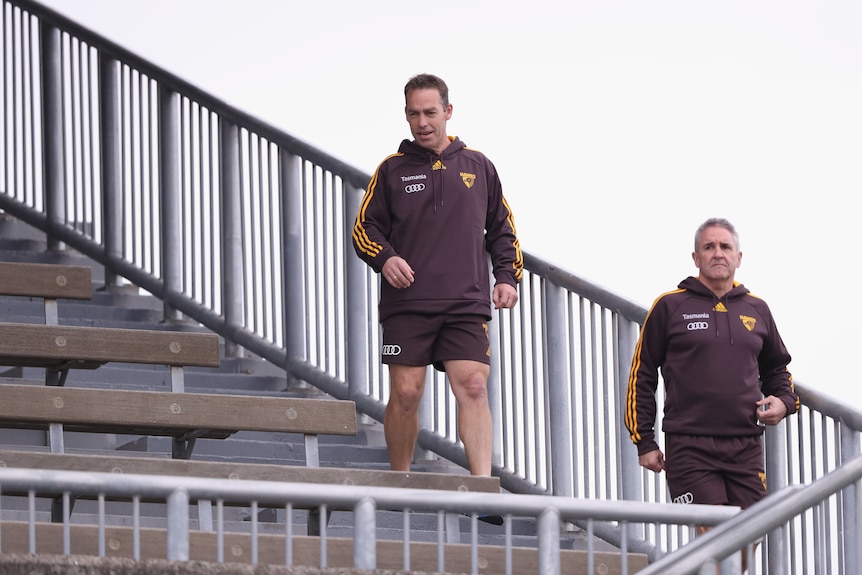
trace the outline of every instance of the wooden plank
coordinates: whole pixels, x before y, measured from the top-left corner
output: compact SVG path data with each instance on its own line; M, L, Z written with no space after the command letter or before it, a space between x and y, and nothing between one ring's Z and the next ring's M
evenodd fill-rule
M316 434L355 435L357 428L355 405L352 401L340 400L190 393L182 393L21 385L1 385L0 390L0 427L42 428L51 423L62 423L67 431L79 431L180 436L188 431L209 430L203 437L224 437L239 430Z
M38 297L56 299L62 298L71 299L87 300L92 298L92 271L90 267L66 265L10 262L0 262L0 295L9 295Z
M151 330L11 323L0 323L0 365L51 366L61 366L70 362L72 367L94 367L109 362L140 363L187 366L218 367L220 363L219 348L219 337L215 334Z
M338 468L316 468L271 464L251 464L144 457L129 457L52 453L28 451L0 451L0 467L93 472L99 472L213 478L347 485L500 493L500 480L496 477L482 477L458 474Z
M593 567L596 573L615 575L625 572L634 573L648 566L646 555L629 554L625 571L620 553L594 552ZM132 527L105 526L105 553L107 558L133 558L133 534ZM99 551L99 535L97 525L70 525L70 550L73 555L97 555ZM284 535L260 534L257 546L257 563L263 565L285 565L286 548ZM225 533L223 542L224 562L248 564L253 562L251 538L247 533ZM36 554L63 554L63 524L39 523L35 527ZM320 538L295 535L292 539L293 566L320 567ZM2 522L2 553L29 553L28 525L24 522ZM143 527L140 531L140 559L166 559L167 530ZM410 542L410 571L438 572L438 548L436 543ZM190 560L212 562L217 560L218 538L215 532L192 531L190 535ZM350 568L353 564L353 543L351 539L326 537L326 564L328 568ZM401 571L404 566L402 541L378 540L376 549L377 569ZM444 548L444 570L450 573L472 573L471 546L463 544L446 544ZM502 546L478 545L478 574L505 573L505 552ZM560 550L560 573L566 575L587 573L589 553L580 550ZM532 548L512 547L512 573L539 573L537 550Z

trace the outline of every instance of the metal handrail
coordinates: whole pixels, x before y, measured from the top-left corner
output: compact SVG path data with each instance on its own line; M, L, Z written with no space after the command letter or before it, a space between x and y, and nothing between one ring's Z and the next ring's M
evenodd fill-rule
M653 563L647 568L638 573L642 575L685 575L701 572L703 566L713 564L747 547L752 541L756 541L786 524L789 517L794 517L814 507L845 488L857 485L857 493L862 484L862 456L857 456L836 470L806 486L790 486L776 492L708 532L682 548ZM854 567L850 564L845 566L847 573L859 573L862 568L862 562L857 560ZM854 545L852 536L846 542L850 545Z
M164 300L166 320L181 313L225 337L227 354L255 353L334 397L353 399L361 412L380 422L387 397L387 375L376 362L378 278L350 252L349 230L368 175L211 95L32 0L3 0L3 89L0 116L3 128L0 208L46 232L51 249L74 248L105 267L106 287L118 286L123 278ZM490 391L495 420L495 472L509 491L609 500L627 499L660 502L667 496L663 479L642 471L620 420L628 366L645 309L605 289L528 253L518 308L496 312L491 324L493 355ZM798 382L803 412L778 432L767 434L767 470L773 490L796 481L808 484L859 454L860 412ZM435 393L424 405L419 447L466 467L451 399L435 374ZM824 518L836 532L854 532L862 518L851 493L843 493L836 512ZM663 550L671 550L688 539L646 533ZM611 542L622 540L622 531L616 527L601 536ZM851 561L855 550L849 545L844 554Z
M606 502L550 496L473 493L444 490L419 489L222 479L7 468L0 468L0 490L7 492L26 492L31 500L46 494L81 497L163 502L167 504L166 525L168 536L167 559L189 561L189 503L204 501L253 507L264 506L284 509L289 506L299 509L313 508L332 509L349 509L354 511L354 530L355 568L375 569L374 550L377 539L374 514L378 510L455 514L473 517L470 547L477 547L476 516L499 513L508 521L524 518L537 520L540 573L559 574L559 522L611 522L630 523L659 522L690 527L696 524L719 525L738 513L738 508L695 505L652 504L630 501ZM624 543L621 560L624 565L629 553L649 554L653 547L635 537L628 537ZM28 505L27 521L32 524L39 520L33 506ZM508 529L505 547L510 550L514 546ZM68 511L63 517L64 526L70 522ZM321 526L321 537L326 537L326 524ZM100 533L104 524L104 517L99 517ZM30 541L31 550L36 547L36 541Z
M365 187L369 179L368 174L320 149L291 135L267 122L233 106L221 99L161 67L141 57L109 39L55 11L33 0L16 0L9 3L38 16L40 22L64 31L72 36L84 39L88 45L96 47L103 56L123 62L148 77L158 78L160 84L175 92L183 94L199 103L204 107L260 135L292 153L307 159L326 170L337 173L344 179L361 189Z

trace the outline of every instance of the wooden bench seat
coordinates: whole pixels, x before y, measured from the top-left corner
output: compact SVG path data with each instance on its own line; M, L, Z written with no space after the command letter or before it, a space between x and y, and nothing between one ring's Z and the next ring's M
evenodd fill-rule
M72 368L93 369L110 362L158 364L169 366L187 366L216 367L220 366L219 339L216 334L191 332L31 324L0 322L0 365L47 367L57 369Z
M99 472L208 478L370 486L398 488L448 490L475 492L500 493L500 480L496 477L483 477L459 474L322 467L311 467L271 464L220 462L160 458L136 456L106 456L83 454L60 454L31 451L11 451L0 451L0 467L72 471Z
M58 325L57 298L88 299L93 295L89 267L0 262L0 295L16 295L45 298L45 324L0 322L0 365L46 368L45 385L0 384L0 428L47 429L50 452L5 452L4 466L87 471L104 471L198 477L239 477L244 479L500 492L500 479L453 474L411 473L357 469L319 468L318 435L356 435L357 427L355 403L343 400L218 394L184 393L183 367L219 367L219 338L214 333L107 328ZM254 431L303 434L305 439L306 467L190 461L196 438L224 439L238 431ZM163 365L171 369L171 392L65 387L66 377L70 369L95 369L110 362ZM63 431L172 436L173 440L172 458L65 455ZM61 516L56 502L52 514L56 520Z
M640 554L629 554L623 570L623 557L617 552L597 552L593 554L593 572L609 575L634 573L648 566L647 556ZM105 526L105 556L109 558L134 558L134 533L131 527ZM74 524L69 528L70 552L74 555L95 556L99 554L99 526ZM292 565L319 568L321 564L321 538L295 535L292 539ZM253 562L252 541L250 534L224 532L223 546L225 563L249 564ZM63 525L54 523L35 523L36 554L63 555ZM286 548L284 535L259 534L257 544L257 563L261 565L285 565ZM2 522L2 553L25 554L30 552L28 523L23 522ZM164 560L167 555L167 531L159 528L140 528L140 556L141 560ZM191 531L189 545L189 556L192 561L216 562L218 558L218 540L215 532ZM438 572L438 548L436 543L411 541L410 546L410 572ZM326 568L345 570L353 566L353 540L345 538L326 537ZM404 545L402 541L378 540L376 551L377 570L402 571L404 566ZM445 573L472 573L472 548L464 544L445 544L443 551ZM492 545L478 545L478 574L497 574L506 572L504 547ZM560 573L564 575L586 574L590 565L587 551L564 549L560 551ZM535 548L511 547L512 573L527 574L539 572L538 556Z
M63 430L138 435L163 435L173 437L173 457L188 459L196 438L225 438L240 430L302 433L305 437L306 461L309 466L319 466L317 436L321 434L356 435L356 407L352 401L236 395L184 393L184 367L218 367L220 363L219 337L214 333L164 330L125 329L58 325L57 298L89 299L92 295L91 272L89 267L7 262L0 262L0 294L44 297L46 308L45 323L0 323L0 365L45 368L45 386L3 384L0 388L0 427L48 429L51 452L63 453ZM69 388L64 386L69 369L94 369L109 362L162 365L170 368L171 393Z
M167 405L169 409L180 410L167 420L165 414L141 420L147 413L147 402L154 398L129 395L113 396L114 390L74 391L68 398L55 395L64 386L70 369L94 369L109 362L163 365L170 370L171 392L184 392L184 367L218 367L220 363L220 341L216 333L108 328L59 325L57 298L90 299L92 295L91 269L84 266L0 262L0 295L42 297L45 304L45 323L20 323L0 322L0 365L44 368L46 389L39 390L30 386L16 387L4 385L0 391L0 412L11 416L0 421L0 427L47 428L49 445L54 452L64 452L63 425L68 421L72 430L116 433L169 435L173 437L175 457L189 457L196 437L226 437L238 429L195 427L182 430L184 421L194 425L187 414L204 409L195 406L190 398L184 411L176 401ZM95 423L99 419L104 420L102 426Z
M0 385L0 427L48 429L51 451L63 453L63 430L138 435L161 435L174 437L173 457L188 459L196 438L225 438L240 430L301 433L305 436L307 465L319 466L317 436L321 434L356 435L355 403L323 399L184 393L183 369L190 366L215 368L220 365L219 337L214 333L57 325L56 313L46 313L46 324L0 322L0 365L44 367L46 386ZM89 267L46 264L24 264L0 262L0 294L28 295L45 298L46 304L65 297L90 298L92 290ZM109 362L162 365L170 368L171 392L127 391L108 389L65 388L69 369L94 369Z
M92 272L89 267L54 264L45 264L10 262L0 262L0 295L18 296L43 299L44 311L44 323L54 325L58 324L58 299L87 300L92 299Z
M325 467L314 467L271 464L201 461L143 456L108 456L8 450L0 452L0 467L66 471L98 472L241 480L267 481L419 489L426 489L494 493L500 493L501 485L498 477L478 476L460 474ZM308 519L308 534L320 535L321 516L317 508L311 507ZM39 493L56 499L51 513L55 521L62 521L59 493ZM212 527L211 501L199 502L205 510L201 517L202 525ZM449 540L455 539L457 530L454 516L447 516L447 532ZM6 489L3 494L23 496L27 493L16 493Z
M353 401L323 399L120 390L28 385L1 385L0 390L0 427L29 428L42 429L53 423L61 423L66 430L183 437L225 438L240 430L312 434L356 435L356 407Z
M7 295L34 297L49 299L70 299L87 300L92 298L92 271L90 267L55 264L21 263L17 262L0 262L0 294Z
M108 362L161 364L171 367L172 391L182 391L182 366L215 367L219 366L219 340L216 334L159 330L140 330L59 325L58 299L88 300L92 298L92 269L85 266L7 262L0 262L0 295L20 296L43 299L45 308L44 323L0 323L0 365L36 367L46 368L45 379L47 385L63 385L69 369L94 369Z
M224 439L240 430L303 434L307 469L319 467L318 435L356 435L357 420L354 402L347 400L119 390L33 385L0 384L0 427L23 429L49 429L57 425L66 431L172 436L172 460L153 457L135 459L107 457L63 458L62 439L51 443L52 453L32 454L31 461L39 455L43 458L38 468L52 468L48 461L75 462L77 470L116 471L123 464L131 472L167 475L185 472L196 477L194 465L187 465L197 438ZM14 463L7 461L7 467L25 466L23 458ZM61 516L56 501L52 512L56 520ZM200 472L215 465L201 463ZM59 459L50 459L49 455L58 455ZM281 466L281 472L291 467ZM337 479L331 474L328 481ZM249 465L246 474L254 467Z

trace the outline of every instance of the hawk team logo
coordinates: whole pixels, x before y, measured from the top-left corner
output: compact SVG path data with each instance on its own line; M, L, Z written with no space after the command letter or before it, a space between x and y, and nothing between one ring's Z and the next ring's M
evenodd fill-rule
M482 325L484 329L486 337L490 338L489 337L489 329L487 323L483 323ZM486 351L486 354L489 358L491 355L491 351L490 344Z
M727 313L727 310L728 311L723 302L718 302L714 308L713 307L713 311Z
M432 170L436 171L439 170L445 170L446 166L442 163L442 161L438 159L432 166Z
M756 323L756 319L748 316L740 315L739 317L743 324L746 329L750 332L754 330Z
M461 172L460 175L463 182L468 189L472 188L475 182L476 176L475 174Z

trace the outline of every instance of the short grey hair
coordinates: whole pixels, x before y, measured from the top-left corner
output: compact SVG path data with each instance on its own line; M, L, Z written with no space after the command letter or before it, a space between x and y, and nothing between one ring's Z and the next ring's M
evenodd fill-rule
M704 230L711 227L718 227L723 228L730 232L736 244L737 251L741 250L740 246L739 235L734 226L731 222L724 218L710 218L705 221L697 228L694 239L694 251L697 251L699 245L700 237Z

